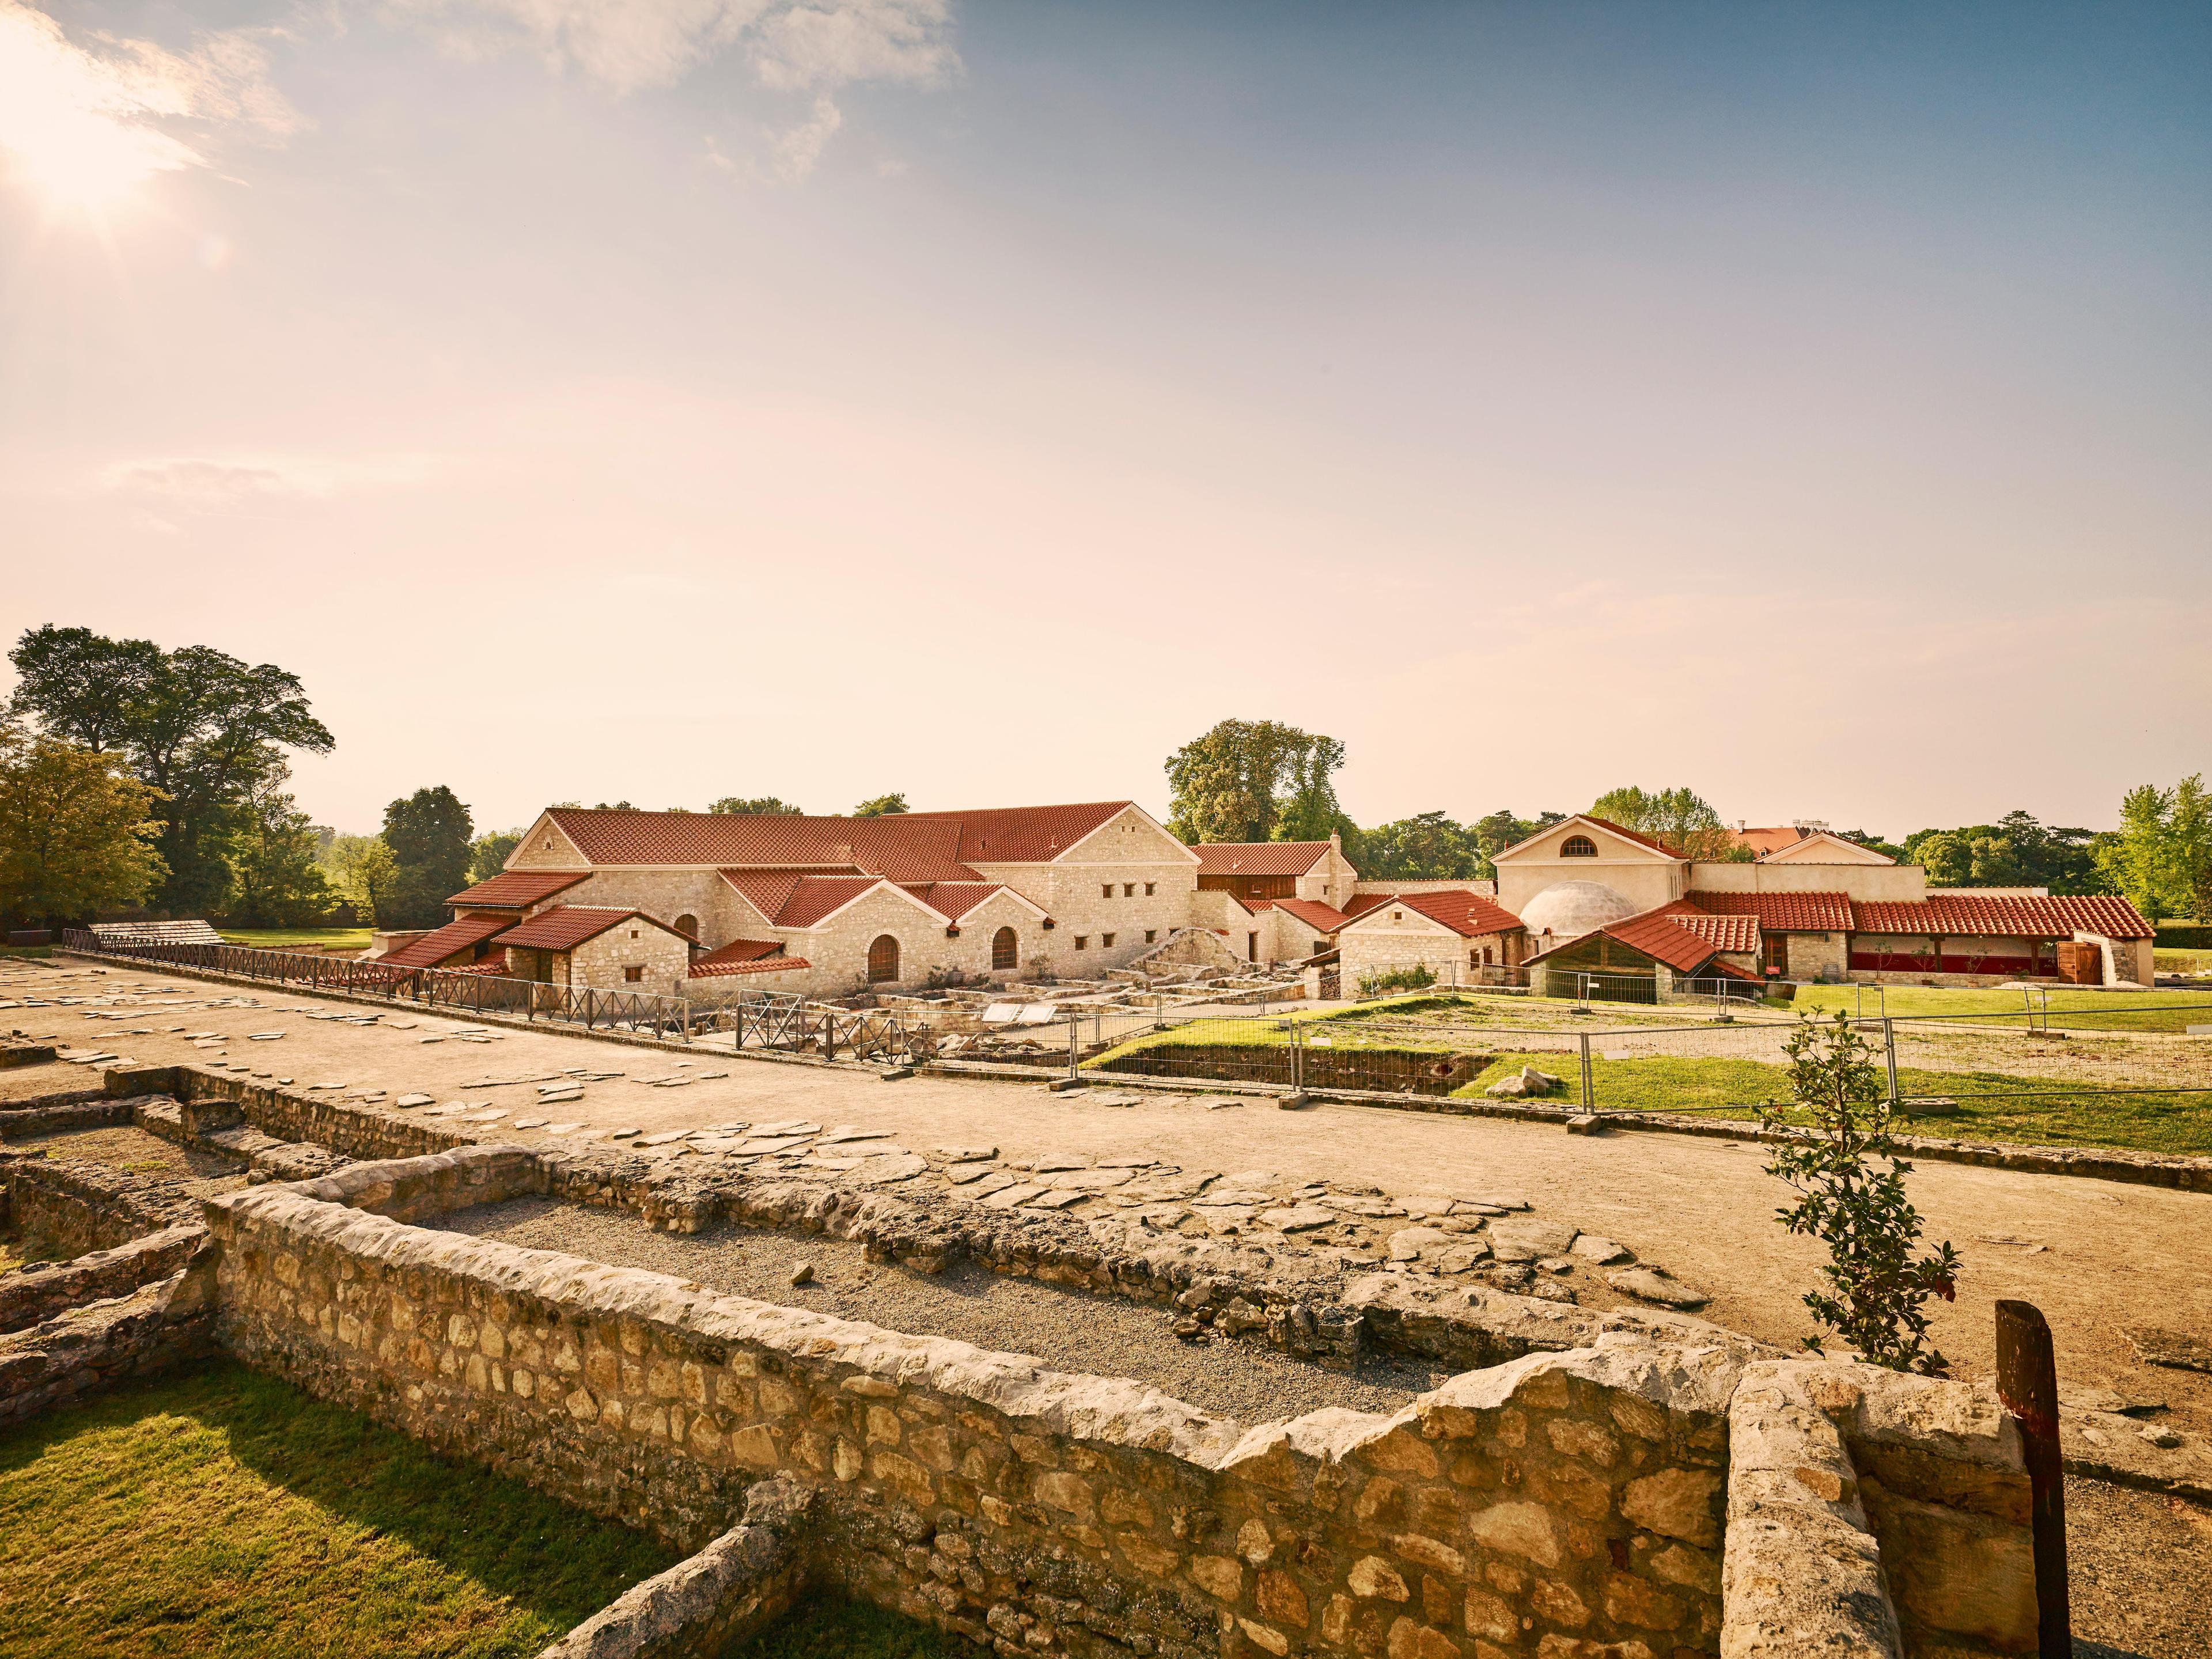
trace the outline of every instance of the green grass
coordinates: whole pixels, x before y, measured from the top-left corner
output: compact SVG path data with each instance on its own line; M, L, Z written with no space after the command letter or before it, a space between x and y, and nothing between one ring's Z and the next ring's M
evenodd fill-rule
M738 1652L744 1659L974 1659L986 1651L959 1637L885 1609L845 1600L821 1600L802 1605Z
M2047 996L2053 1027L2117 1031L2180 1032L2190 1024L2212 1024L2212 991L2166 990L2136 993L2051 989ZM1801 988L1794 1002L1794 1010L1822 1012L1840 1009L1872 1017L1884 1010L1893 1017L2020 1015L2031 1005L2022 991L1891 986L1878 999L1872 987L1861 991L1850 987ZM1976 1022L1993 1029L2019 1029L2022 1022L1987 1019ZM2039 1024L2046 1005L2043 991L2031 993Z
M676 1557L644 1536L568 1509L512 1480L441 1462L410 1438L232 1364L221 1364L44 1415L0 1437L0 1651L13 1659L169 1659L173 1655L298 1659L523 1659Z
M2212 949L2181 948L2160 946L2154 951L2154 969L2160 972L2194 974L2212 971Z
M370 947L372 930L366 927L344 928L257 929L218 929L222 938L228 943L264 948L319 946L335 951L362 951Z
M0 957L8 957L37 959L49 958L54 955L54 947L51 945L0 945Z
M1906 1096L1945 1096L1959 1100L1957 1115L1911 1121L1906 1132L1947 1138L2054 1146L2104 1146L2169 1153L2212 1154L2212 1097L2199 1095L2083 1095L2016 1102L1976 1098L2008 1091L2068 1087L2062 1082L1987 1072L1954 1073L1899 1067L1899 1089ZM1655 1057L1613 1061L1593 1055L1592 1070L1596 1105L1605 1110L1669 1112L1753 1118L1757 1102L1788 1098L1788 1075L1783 1066L1747 1060ZM1477 1078L1454 1092L1462 1097L1479 1097L1492 1084L1530 1065L1564 1079L1567 1092L1548 1098L1566 1105L1581 1103L1577 1058L1571 1054L1529 1053L1501 1055Z

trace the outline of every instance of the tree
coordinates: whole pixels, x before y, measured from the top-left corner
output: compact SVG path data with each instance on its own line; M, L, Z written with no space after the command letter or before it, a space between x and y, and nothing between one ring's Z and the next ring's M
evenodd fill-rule
M335 746L330 732L313 715L297 677L268 664L253 666L207 647L165 651L149 641L113 641L82 629L48 626L27 631L9 655L21 678L9 706L49 733L99 752L120 755L140 781L161 793L162 826L159 846L167 872L154 902L171 913L218 910L228 890L231 871L222 850L238 806L282 766L283 749L323 753Z
M398 866L390 848L380 836L337 836L325 854L323 870L332 889L367 921L386 928L398 927L395 897L398 881Z
M866 817L906 814L909 809L904 793L893 793L864 800L854 808L852 817Z
M1831 1289L1808 1292L1802 1300L1817 1322L1850 1344L1865 1361L1898 1370L1944 1376L1948 1362L1925 1342L1928 1297L1954 1300L1959 1258L1948 1241L1931 1255L1913 1258L1923 1224L1906 1196L1903 1178L1913 1167L1897 1154L1893 1104L1886 1097L1869 1044L1840 1009L1828 1024L1806 1015L1784 1046L1796 1110L1811 1119L1809 1129L1789 1133L1765 1169L1802 1194L1797 1204L1776 1213L1789 1232L1816 1237L1829 1248L1830 1260L1821 1271ZM1760 1115L1769 1130L1786 1129L1790 1114L1769 1106ZM1820 1353L1823 1338L1806 1337L1804 1346Z
M1164 763L1172 793L1169 830L1186 843L1322 838L1350 827L1337 802L1331 775L1344 764L1345 750L1340 741L1281 723L1230 719L1184 745Z
M1657 840L1686 858L1705 862L1749 861L1753 855L1738 843L1715 809L1688 787L1664 788L1653 793L1632 786L1608 791L1593 804L1589 814Z
M709 813L738 815L803 815L803 809L773 796L757 798L728 797L717 799L708 808Z
M505 832L488 832L477 837L471 845L468 876L472 883L487 880L500 873L507 860L518 848L526 830L517 830Z
M1500 809L1479 820L1468 829L1479 854L1475 874L1483 879L1494 879L1497 874L1492 855L1530 837L1550 824L1562 821L1566 815L1549 810L1540 811L1535 820L1521 820L1509 809Z
M281 789L289 775L282 768L245 799L234 813L223 854L230 871L228 918L247 926L304 926L323 920L336 897L319 866L319 838L307 815L297 810L293 796Z
M2078 894L2094 890L2099 884L2093 832L2085 829L2043 825L2026 811L2015 810L1994 823L1965 826L1951 830L1923 829L1905 837L1903 860L1924 866L1934 886L2042 886L2057 894Z
M392 851L397 878L392 900L393 925L401 927L434 927L446 921L444 900L469 884L472 825L468 810L448 787L419 788L412 796L392 801L386 810L382 838Z
M2169 789L2147 784L2129 790L2122 801L2119 830L2097 839L2093 849L2096 870L2107 884L2118 889L2151 922L2186 913L2202 921L2212 916L2212 798L2197 773Z
M1422 879L1473 878L1477 873L1484 857L1473 831L1438 810L1359 831L1354 864L1362 877L1376 879Z
M165 873L153 843L160 830L155 793L122 771L112 757L42 732L33 735L12 720L0 724L0 914L21 919L89 920L98 909L140 904Z

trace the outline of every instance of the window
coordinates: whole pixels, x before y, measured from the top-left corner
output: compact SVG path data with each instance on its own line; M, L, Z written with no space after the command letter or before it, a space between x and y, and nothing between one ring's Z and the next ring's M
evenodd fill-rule
M867 952L867 980L871 984L896 981L899 974L899 943L893 935L878 935L872 943Z
M699 922L696 915L687 913L676 918L673 925L676 930L695 943L699 939Z
M1000 927L994 934L992 942L991 966L994 969L1010 969L1018 966L1018 942L1016 930L1011 926Z
M1074 949L1079 951L1086 949L1088 945L1088 935L1078 935L1073 939Z
M1114 896L1114 884L1110 883L1102 884L1102 897L1110 899Z
M1110 933L1105 933L1101 934L1101 947L1104 949L1111 949L1115 946L1116 934Z
M1592 840L1585 836L1577 835L1569 837L1563 842L1560 850L1560 856L1570 858L1594 858L1597 856L1597 850Z
M1248 933L1248 960L1256 963L1259 938L1257 931Z
M1153 883L1148 882L1144 884L1144 892L1146 896L1155 896L1157 884Z
M1481 961L1484 965L1491 965L1493 960L1492 947L1484 946L1481 952Z
M624 981L628 983L642 983L645 970L642 965L624 966L623 972Z
M1122 896L1127 897L1133 896L1135 892L1135 883L1127 883L1122 885Z
M629 932L629 936L633 940L641 938L641 931L634 927Z
M1391 918L1394 922L1403 921L1403 911L1393 910Z
M1145 942L1148 945L1155 943L1157 939L1157 930L1148 929L1145 931Z

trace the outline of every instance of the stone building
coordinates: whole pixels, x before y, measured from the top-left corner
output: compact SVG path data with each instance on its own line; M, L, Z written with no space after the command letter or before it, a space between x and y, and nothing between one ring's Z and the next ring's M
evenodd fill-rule
M1356 914L1347 918L1336 936L1342 982L1349 988L1368 975L1403 968L1425 967L1442 983L1474 984L1501 977L1482 970L1517 965L1523 955L1525 933L1521 920L1487 897L1462 889L1355 896Z

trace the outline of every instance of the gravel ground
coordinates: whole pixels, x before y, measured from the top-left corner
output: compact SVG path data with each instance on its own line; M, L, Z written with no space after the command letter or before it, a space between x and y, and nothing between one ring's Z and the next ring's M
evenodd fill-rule
M1373 1364L1348 1376L1227 1340L1188 1345L1172 1335L1165 1310L998 1276L981 1267L964 1265L933 1279L869 1262L857 1243L725 1227L688 1237L655 1232L635 1216L546 1199L527 1198L455 1212L441 1223L450 1230L691 1279L720 1291L871 1322L894 1331L956 1338L981 1347L1034 1356L1052 1370L1138 1378L1204 1410L1250 1424L1292 1417L1328 1406L1388 1413L1442 1382L1446 1372ZM791 1268L801 1261L813 1264L816 1283L792 1287Z
M239 1160L216 1153L183 1148L134 1126L113 1126L64 1133L10 1143L10 1150L46 1152L56 1158L79 1158L163 1179L190 1179L188 1189L198 1194L227 1191L244 1182L243 1167Z
M2078 1659L2193 1659L2212 1653L2212 1602L2204 1593L2212 1571L2212 1511L2177 1500L2097 1482L2069 1479L2067 1486L2070 1609Z

